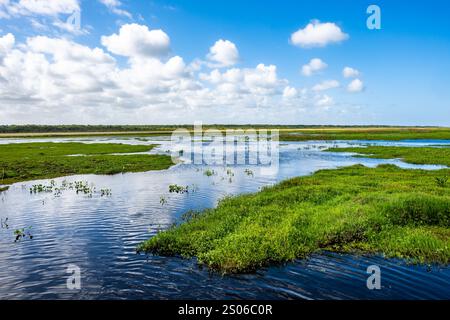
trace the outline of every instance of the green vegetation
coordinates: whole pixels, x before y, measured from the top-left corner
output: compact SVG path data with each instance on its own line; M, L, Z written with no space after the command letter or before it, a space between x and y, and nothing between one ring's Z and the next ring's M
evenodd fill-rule
M178 193L180 194L189 193L189 186L181 186L174 184L173 184L169 186L169 192L172 193Z
M427 171L402 169L391 165L382 165L376 168L368 168L359 165L335 170L322 170L311 176L295 178L258 192L222 200L216 208L190 215L191 219L155 236L142 244L137 250L160 255L180 255L184 257L197 257L200 263L222 273L247 272L272 263L280 263L306 257L312 253L324 250L343 252L376 253L391 257L406 258L413 262L450 264L450 189L448 185L438 185L435 180L449 175L450 170Z
M204 171L204 176L205 174L208 178L209 177L213 176L217 174L214 170L210 169L208 169Z
M16 144L0 145L0 184L9 184L22 181L51 178L79 174L114 174L124 172L136 172L166 169L172 165L171 157L164 155L153 155L143 154L123 155L119 154L146 152L150 150L155 146L136 146L120 144L94 144L72 143L26 143L22 144Z
M353 128L331 129L316 129L306 130L306 129L289 132L280 131L280 141L297 141L320 140L386 140L393 141L406 140L425 139L450 140L450 128L426 128L422 127L408 128L373 127L362 128L354 127Z
M349 148L333 148L326 150L330 152L348 152L357 153L356 157L364 157L384 159L388 159L397 158L409 163L416 164L433 164L450 166L450 146L442 147L395 147L373 146L363 148L359 147Z
M223 131L227 129L269 129L280 129L280 141L334 140L393 140L416 139L450 139L450 128L430 127L401 127L379 126L314 126L292 125L260 125L256 124L252 125L218 125L204 125L202 130L216 129ZM93 125L89 126L81 125L44 126L34 125L29 125L21 126L11 125L9 126L0 126L0 138L17 137L64 137L69 136L73 137L86 136L143 136L170 135L172 131L182 127L192 131L195 128L191 125L134 125L112 126Z

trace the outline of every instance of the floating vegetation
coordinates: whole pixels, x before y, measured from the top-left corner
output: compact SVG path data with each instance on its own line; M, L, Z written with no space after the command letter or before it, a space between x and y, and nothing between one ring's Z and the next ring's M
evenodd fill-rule
M226 174L227 172L227 176L232 177L234 177L234 173L231 169L227 169Z
M163 196L161 196L160 199L160 203L163 207L166 203L167 205L167 199Z
M215 171L211 169L208 169L204 171L204 175L207 175L205 176L210 177L216 175L216 172Z
M8 229L9 227L8 221L8 217L4 218L6 219L0 218L0 224L2 229Z
M15 241L13 242L17 242L23 239L29 238L27 239L33 239L33 235L31 233L31 228L32 228L31 226L27 228L17 229L14 232L15 237Z
M253 171L249 169L245 169L244 172L247 176L249 176L253 177L254 176L254 172Z
M180 194L189 193L189 186L182 186L175 184L173 184L169 186L169 192L172 193L176 193Z
M105 197L103 196L109 197L113 194L112 193L111 189L102 189L100 190L101 194L101 197Z
M61 196L64 191L68 190L72 190L76 192L76 194L82 194L86 195L90 197L97 193L102 197L108 197L112 195L112 190L108 188L104 188L97 192L96 188L93 184L86 181L79 181L69 182L66 180L62 180L61 185L57 185L55 181L51 180L49 185L41 184L32 185L32 186L29 190L30 194L47 193L53 193L54 196L57 197Z

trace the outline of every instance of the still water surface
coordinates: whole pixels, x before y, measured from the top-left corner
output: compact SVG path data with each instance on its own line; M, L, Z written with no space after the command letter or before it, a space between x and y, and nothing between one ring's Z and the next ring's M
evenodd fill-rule
M8 192L0 193L0 219L8 218L8 228L0 228L0 299L235 299L239 298L266 299L450 299L450 267L430 266L411 266L402 261L373 256L357 256L326 253L313 255L308 259L263 269L254 274L222 276L198 267L195 260L184 260L179 258L137 255L135 249L139 243L178 221L183 213L192 209L198 210L213 207L225 196L257 191L262 187L292 177L310 174L320 169L341 167L360 163L372 167L382 163L391 163L407 168L436 169L440 167L408 165L398 160L385 160L354 158L349 154L323 152L322 148L336 145L348 147L349 142L291 142L280 144L280 169L270 174L262 174L253 167L239 166L231 167L232 177L224 167L201 166L183 163L166 170L141 173L130 173L111 176L81 175L55 179L57 185L64 181L87 181L98 189L112 188L112 196L106 198L96 194L90 197L67 190L56 196L51 193L30 194L29 189L35 183L49 184L48 180L14 184ZM138 144L160 143L161 147L151 152L165 152L171 148L167 138L161 137L146 141L132 138L51 139L56 142L78 141L91 142L114 142ZM373 291L366 288L366 270L369 265L379 265L382 273L382 289ZM67 290L67 267L70 263L79 266L82 272L81 291ZM371 142L369 144L411 146L444 144L442 141ZM30 226L33 238L14 243L14 230ZM188 194L169 194L168 188L170 184L187 185L196 191ZM13 143L30 141L25 139L3 139L0 143ZM217 174L208 178L203 171L209 168L214 169ZM370 142L354 141L351 145L362 145ZM244 169L251 169L255 175L249 176ZM163 206L160 202L161 196L167 201Z

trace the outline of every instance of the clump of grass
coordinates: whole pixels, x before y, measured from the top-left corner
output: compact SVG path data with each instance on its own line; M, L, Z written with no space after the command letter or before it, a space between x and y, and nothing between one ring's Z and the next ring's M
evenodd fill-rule
M14 231L15 241L13 242L18 242L23 239L25 239L27 238L31 240L33 239L33 235L31 233L31 228L33 227L26 227L28 228L17 229Z
M74 190L78 194L83 194L91 197L98 192L93 184L86 181L81 181L67 182L67 180L62 181L61 185L57 185L55 181L51 180L49 185L42 184L38 184L34 185L30 188L30 194L45 193L53 193L55 197L59 197L64 191L69 190ZM112 195L112 190L108 188L104 188L99 191L101 197L108 197Z
M108 188L104 188L100 190L100 193L101 197L108 197L112 196L112 190Z
M173 184L169 186L169 192L172 193L176 193L180 194L189 193L189 186L182 186L175 184Z
M437 177L436 176L435 181L438 186L443 188L447 186L448 181L448 177Z
M249 169L245 169L244 172L247 176L249 176L253 177L254 175L253 171Z
M3 229L9 229L8 218L9 217L4 218L6 219L0 218L0 227Z
M204 175L208 177L210 177L216 175L216 172L215 171L211 169L208 169L204 171Z
M376 168L356 166L334 170L322 170L311 176L291 179L272 187L263 188L260 192L223 199L216 208L189 215L185 222L160 233L139 246L139 251L162 255L180 255L184 257L198 257L198 262L222 273L228 273L252 271L272 263L280 263L303 257L322 250L345 252L379 253L391 257L410 259L415 262L438 263L450 264L450 190L429 183L430 179L448 174L449 170L432 171L403 169L390 165L382 165Z

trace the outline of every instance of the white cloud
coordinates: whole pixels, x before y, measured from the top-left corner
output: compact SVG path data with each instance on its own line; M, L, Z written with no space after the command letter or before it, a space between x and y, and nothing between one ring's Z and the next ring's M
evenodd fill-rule
M334 80L327 80L315 85L312 89L315 91L323 91L339 87L340 85L340 83L338 81Z
M338 43L343 41L349 38L348 34L345 33L334 23L329 22L323 23L317 20L313 20L304 28L297 31L292 34L290 40L292 44L305 48L318 47L324 47L329 44L334 43Z
M15 38L13 34L9 33L2 37L0 37L0 58L8 53L13 47L15 43Z
M270 65L258 64L254 69L250 68L238 69L237 68L229 69L222 73L216 69L209 74L201 74L200 78L206 81L208 81L220 88L227 88L228 91L231 87L235 88L235 93L249 93L257 95L273 95L281 93L283 86L287 84L287 81L283 79L279 79L277 75L277 67L274 65Z
M327 108L331 106L335 103L333 98L327 95L322 95L324 96L318 96L316 99L316 103L314 104L318 107L323 107Z
M15 18L26 17L28 21L34 30L45 31L49 30L48 26L50 25L54 26L63 31L78 35L81 34L87 34L88 31L80 27L80 0L60 0L56 1L40 0L20 0L16 1L12 0L0 0L0 19L5 18L10 19ZM68 23L70 19L72 22Z
M343 70L343 76L346 78L355 78L359 76L360 74L361 73L357 70L353 68L349 67L345 67Z
M302 74L306 76L310 76L326 68L327 68L328 65L320 59L318 58L314 58L307 64L302 66L302 71L301 69Z
M291 99L296 97L298 94L298 90L292 87L288 86L283 90L283 98L287 99Z
M24 16L40 15L49 16L56 16L60 14L70 14L76 11L80 10L79 0L60 0L56 1L42 0L22 0L16 1L2 0L0 3L0 7L4 7L3 8L4 15L13 16L23 15Z
M148 44L147 37L151 31L145 28L135 28L132 41L120 29L114 37L106 37L106 48L87 46L67 39L44 36L29 37L25 42L18 42L12 34L0 36L0 123L185 123L199 120L214 122L274 122L288 122L304 120L309 115L312 123L325 114L331 118L340 108L326 109L334 103L332 97L312 90L295 88L287 80L280 77L276 66L261 63L252 68L218 68L202 74L195 61L188 63L180 56L170 54L167 46L155 52L155 46ZM127 57L127 64L120 63L113 54L119 54ZM144 37L144 50L134 42Z
M118 0L98 0L103 4L112 12L118 15L124 16L130 18L131 20L132 16L131 13L127 11L120 8L122 5L122 3Z
M347 89L349 92L354 93L360 92L364 90L364 86L363 82L359 79L355 79L348 85Z
M207 57L212 62L211 67L227 67L235 65L239 60L239 53L237 48L235 44L228 40L224 40L220 39L210 48L209 53Z
M114 34L110 36L101 36L101 43L111 52L118 55L129 57L155 57L167 55L170 49L170 38L163 30L150 30L146 25L132 24L126 24L121 27L118 34Z

